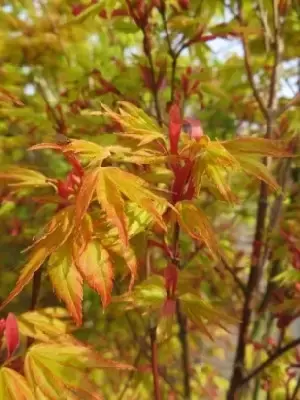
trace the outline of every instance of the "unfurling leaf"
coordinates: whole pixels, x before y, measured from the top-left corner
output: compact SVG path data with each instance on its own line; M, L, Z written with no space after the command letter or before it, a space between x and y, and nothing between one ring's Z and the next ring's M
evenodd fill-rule
M20 339L17 319L13 313L9 313L6 319L5 326L5 335L7 351L7 358L10 358L19 345Z
M95 241L90 242L85 250L79 257L77 263L77 267L81 274L84 279L86 280L90 287L97 291L101 297L102 301L103 307L106 307L110 302L111 298L111 294L113 283L113 270L112 265L109 254L101 245L99 241L93 240Z
M29 386L24 377L12 369L10 368L2 367L0 370L0 400L34 400L37 398L33 394Z
M83 287L83 279L74 262L72 257L71 246L68 242L65 245L52 254L49 259L47 268L49 276L59 298L65 302L68 310L74 319L77 325L81 325L82 321L82 309Z
M170 109L169 114L169 132L170 150L171 154L177 154L178 148L178 144L180 136L182 124L180 109L178 105L179 104L173 104Z
M178 210L178 214L177 218L180 225L183 230L194 239L205 243L205 244L213 255L217 256L219 252L218 247L217 240L215 234L211 225L205 214L195 206L192 202L187 201L183 201L176 204L176 209Z

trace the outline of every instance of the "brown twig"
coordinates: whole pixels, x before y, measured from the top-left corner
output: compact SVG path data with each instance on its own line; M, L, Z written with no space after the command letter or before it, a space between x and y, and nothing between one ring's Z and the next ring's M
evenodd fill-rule
M171 78L171 104L174 100L175 90L175 83L176 73L177 61L180 54L180 53L181 52L177 53L173 50L170 36L167 24L166 13L166 12L165 8L161 8L160 11L162 18L164 27L166 34L166 38L168 46L169 53L172 59Z
M225 258L221 256L221 260L224 267L231 275L239 288L240 288L245 296L246 293L246 287L245 285L237 275L237 274L227 262Z
M290 398L290 400L296 400L297 398L297 396L300 390L300 378L299 378L292 394Z
M153 380L154 388L154 395L155 400L161 400L161 394L159 384L159 376L158 361L157 346L157 342L156 337L157 339L156 330L156 326L150 328L150 332L151 352L151 363Z
M184 388L184 396L185 400L189 400L191 398L191 394L190 375L189 371L190 367L190 358L188 341L187 318L182 312L180 302L177 298L176 305L176 311L177 321L179 329L178 334L179 341L181 345L181 354ZM176 222L174 227L172 248L173 256L172 262L177 265L180 270L182 267L178 260L179 240L180 228L178 222Z
M187 320L186 316L182 312L180 303L177 299L176 306L176 311L179 330L178 336L181 344L182 354L182 366L184 378L184 396L185 400L189 400L191 397L190 372L189 374L190 364L190 360L188 340Z
M249 374L244 378L241 381L239 386L243 386L244 385L252 379L259 374L266 368L272 364L275 361L282 356L288 351L300 344L300 338L297 338L286 345L282 347L281 347L274 353L265 361L256 368Z
M227 396L228 400L233 399L240 384L243 380L244 364L245 358L246 340L250 323L251 322L253 295L258 286L262 275L261 262L262 241L264 236L268 205L268 188L266 182L261 182L256 219L256 224L251 261L251 266L247 285L245 298L242 315L242 320L240 325L237 345L233 371ZM276 2L273 0L273 15L275 36L275 54L270 83L269 92L268 106L266 106L259 93L255 84L253 72L250 63L250 54L248 46L244 36L242 36L242 41L244 52L244 58L245 66L249 82L252 88L253 94L266 120L266 138L271 138L274 124L276 116L275 111L277 108L277 100L276 91L278 80L278 70L281 57L280 36L278 15ZM242 0L239 0L238 4L239 8L239 20L242 25L245 25ZM262 161L267 165L267 158Z

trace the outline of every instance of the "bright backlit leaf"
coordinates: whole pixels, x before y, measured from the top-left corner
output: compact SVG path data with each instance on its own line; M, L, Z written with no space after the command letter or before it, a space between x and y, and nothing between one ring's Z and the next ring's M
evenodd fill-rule
M216 256L218 255L218 246L216 237L211 224L204 213L199 209L192 203L188 201L183 201L176 204L176 209L178 210L178 214L177 218L180 225L183 230L194 239L205 243L205 244L213 255Z
M81 325L82 321L82 309L83 287L83 279L74 262L72 256L70 245L68 243L50 255L47 267L48 274L55 289L57 296L65 302L68 310L74 319L77 325Z
M101 245L99 241L93 240L95 241L90 242L85 250L79 257L77 261L77 267L85 281L89 284L89 286L98 292L102 300L103 307L106 307L110 302L113 283L113 268L111 260L108 252Z

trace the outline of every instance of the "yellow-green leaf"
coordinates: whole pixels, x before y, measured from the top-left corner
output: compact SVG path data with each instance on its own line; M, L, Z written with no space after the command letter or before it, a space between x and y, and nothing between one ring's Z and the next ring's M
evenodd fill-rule
M240 153L244 153L248 154L269 156L276 157L287 157L291 156L291 152L286 148L288 147L286 142L281 140L275 140L260 138L246 137L244 138L238 138L231 140L222 142L222 144L228 151L234 155Z
M4 367L0 368L0 400L36 400L25 378L21 375L12 369Z
M188 201L183 201L176 204L176 208L178 212L177 218L180 225L183 230L194 239L205 243L205 244L213 255L216 256L218 255L218 246L216 237L212 227L208 219L204 213L200 210L192 203Z
M23 188L40 187L51 186L47 179L42 173L25 168L17 167L11 167L4 171L0 172L0 180L3 180L9 184L9 186L16 188Z
M89 171L84 175L81 186L76 198L76 218L77 224L80 223L86 212L93 198L97 184L100 168L96 168Z
M58 400L69 398L70 390L74 395L75 399L99 400L103 398L99 393L99 388L91 381L90 374L94 369L103 368L132 369L131 366L104 359L96 352L78 342L72 341L65 341L61 343L54 343L38 344L31 346L26 355L24 368L26 377L30 383L35 395L40 391L46 398Z
M263 181L269 185L271 189L275 190L279 190L280 188L276 181L272 176L266 166L259 161L253 157L246 155L242 154L238 154L237 157L239 161L241 166L246 173L257 178L258 179Z
M128 199L137 204L143 209L149 212L155 219L158 224L166 231L166 226L162 218L161 214L157 211L155 203L162 205L167 205L168 203L165 199L156 195L151 191L148 183L142 179L128 172L122 170L118 168L110 167L106 167L107 171L111 180L113 180L115 184L118 188Z
M55 337L67 334L73 327L69 319L69 315L65 309L58 307L51 307L47 308L31 311L21 314L18 318L18 326L20 331L22 335L30 337L40 341L48 341L55 338Z
M82 321L82 309L83 287L83 281L81 275L73 261L71 249L71 244L67 243L62 247L60 248L50 256L47 268L49 276L59 298L63 300L66 304L67 308L77 325L81 325Z
M117 227L119 234L120 238L123 242L125 246L128 246L128 224L124 209L124 204L125 204L120 191L117 185L114 180L110 178L109 170L102 168L99 173L97 187L96 189L99 202L103 208L107 215L108 219L113 225Z
M90 287L97 291L101 297L103 307L105 307L110 303L111 297L111 293L113 285L113 269L110 257L108 252L101 245L99 241L93 240L95 241L90 242L85 250L79 257L77 263L77 267L81 274L84 279L86 280Z

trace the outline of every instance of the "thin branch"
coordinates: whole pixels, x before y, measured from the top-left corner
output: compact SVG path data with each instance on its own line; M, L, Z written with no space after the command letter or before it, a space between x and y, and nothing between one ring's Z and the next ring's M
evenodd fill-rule
M262 276L261 260L262 244L264 237L268 206L268 188L266 182L261 182L256 219L256 224L251 261L251 266L246 291L245 299L240 326L233 371L227 396L228 400L233 399L240 384L243 380L246 344L246 340L253 310L252 302L254 293L257 289ZM264 103L255 85L253 73L250 63L250 53L244 34L242 38L244 53L244 60L249 82L252 88L254 96L266 120L266 138L271 138L275 119L275 111L277 108L277 100L276 91L278 80L278 69L281 56L280 38L278 14L274 8L273 12L275 35L275 53L274 62L270 84L269 93L268 108ZM243 14L243 7L242 0L238 0L239 14L238 19L242 25L245 25ZM273 0L273 7L276 8L275 0ZM263 161L267 166L267 157Z
M157 348L157 344L156 337L157 339L156 330L156 326L150 328L150 332L151 352L151 363L153 380L154 388L154 395L155 400L161 400L161 394L159 384L159 378L158 361Z
M245 39L244 35L242 35L242 44L244 55L244 63L247 75L248 80L250 84L253 94L258 104L261 111L265 117L266 119L268 116L268 110L261 96L260 95L255 83L254 79L254 75L252 69L250 61L250 53L248 45Z
M288 103L283 106L278 110L276 115L277 117L281 116L281 115L292 107L300 104L300 93L297 93Z
M166 13L165 7L164 9L163 7L160 11L162 17L164 28L166 33L166 37L168 46L169 53L172 59L171 80L171 101L173 104L175 92L175 83L176 73L177 61L180 54L180 53L181 52L177 53L173 50L170 36L167 24Z
M268 23L267 12L264 8L263 2L262 0L258 0L257 7L259 19L260 19L263 30L265 45L265 47L267 54L270 50L270 42L272 38L271 31L270 33L270 28Z
M282 356L288 351L300 344L300 338L297 338L286 345L280 348L265 361L256 368L248 375L243 379L241 381L240 386L244 385L252 379L259 374L266 368L272 364L275 361Z
M231 275L238 286L242 291L245 296L246 293L246 287L245 285L237 275L235 271L232 268L227 262L225 258L221 256L221 260L224 267Z
M184 396L185 400L189 400L191 398L191 394L190 375L189 371L190 365L190 358L188 341L187 320L186 316L182 312L180 302L177 298L176 305L176 310L177 320L179 328L178 336L181 346L181 359L183 375L184 391ZM176 222L174 227L172 249L173 253L173 257L172 262L177 265L180 270L182 267L178 260L179 240L180 228L178 222Z
M129 376L128 377L127 381L124 386L123 389L117 399L118 400L122 400L126 392L130 385L131 381L132 381L134 376L136 372L135 370L132 370ZM140 348L138 353L133 363L134 367L137 367L138 364L142 355L142 349Z
M290 398L290 400L296 400L297 398L297 396L300 390L300 378L298 378L298 380L293 392Z
M159 102L157 86L156 84L155 69L152 55L151 50L149 47L149 41L147 33L145 28L141 28L144 36L144 51L149 63L151 75L152 90L157 120L160 126L162 125L162 117Z
M277 109L277 98L276 94L278 82L278 78L280 65L283 49L283 45L282 40L280 34L280 23L279 18L277 0L272 0L273 8L273 14L274 36L274 43L275 47L274 62L272 68L269 97L268 104L268 109L273 110L274 108Z
M34 311L36 309L40 292L41 287L42 271L42 265L34 274L32 284L32 293L31 298L30 311ZM34 341L34 339L30 337L28 337L27 342L27 348L29 348Z
M191 393L190 376L189 372L190 364L190 360L188 340L187 333L188 333L187 328L187 320L186 316L182 312L180 303L177 299L176 306L176 311L178 324L179 328L179 332L178 334L181 345L182 351L182 366L184 377L184 396L185 400L189 400L191 397Z

